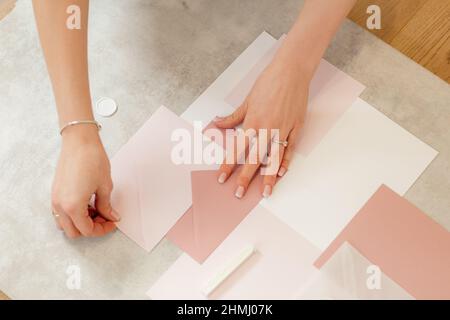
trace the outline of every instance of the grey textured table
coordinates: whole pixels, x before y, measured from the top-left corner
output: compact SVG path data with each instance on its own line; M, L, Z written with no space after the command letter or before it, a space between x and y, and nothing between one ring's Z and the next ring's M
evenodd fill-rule
M119 232L101 239L67 240L54 226L50 211L49 191L60 145L51 89L36 33L30 0L19 0L17 7L0 25L0 288L13 298L145 298L145 292L157 278L176 258L180 251L164 240L151 254L147 254ZM180 114L264 29L276 37L286 32L297 15L301 1L245 0L212 1L202 0L126 0L92 0L90 19L90 66L93 98L113 96L120 106L119 112L112 118L105 121L104 141L109 154L113 155L162 103ZM367 86L362 98L440 152L438 156L405 196L449 230L450 226L450 90L447 84L354 24L346 20L326 54L326 59ZM67 268L73 264L81 268L81 290L71 290L66 287Z

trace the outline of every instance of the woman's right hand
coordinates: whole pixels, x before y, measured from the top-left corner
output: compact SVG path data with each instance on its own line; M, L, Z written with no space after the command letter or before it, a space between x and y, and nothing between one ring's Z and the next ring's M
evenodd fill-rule
M57 226L64 231L69 238L76 238L82 236L102 236L116 229L115 222L120 221L120 216L111 208L110 197L113 186L110 171L110 163L95 126L85 125L77 125L66 129L62 136L63 140L61 152L52 188L52 208ZM99 214L92 216L88 207L93 195L95 195L95 212Z

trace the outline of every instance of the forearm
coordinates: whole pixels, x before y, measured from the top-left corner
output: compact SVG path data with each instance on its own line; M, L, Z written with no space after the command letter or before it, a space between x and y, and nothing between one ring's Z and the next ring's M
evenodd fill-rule
M89 0L33 0L35 15L41 42L47 65L52 84L59 117L60 126L68 122L76 120L89 120L93 118L89 85L87 49L87 40L88 20ZM69 15L66 11L70 5L76 5L80 7L81 11L81 29L68 29L66 26L66 21Z
M291 29L282 47L278 53L279 60L286 61L295 72L299 69L308 81L311 79L325 51L339 27L357 0L306 0L298 18Z

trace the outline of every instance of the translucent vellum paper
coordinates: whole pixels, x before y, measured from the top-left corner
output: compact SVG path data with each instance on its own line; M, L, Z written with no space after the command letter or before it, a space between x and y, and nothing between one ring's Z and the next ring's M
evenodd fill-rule
M311 279L308 284L302 287L295 296L296 299L364 299L368 300L383 299L391 300L398 299L413 299L413 297L395 282L382 272L380 268L373 264L348 243L346 241L328 261Z

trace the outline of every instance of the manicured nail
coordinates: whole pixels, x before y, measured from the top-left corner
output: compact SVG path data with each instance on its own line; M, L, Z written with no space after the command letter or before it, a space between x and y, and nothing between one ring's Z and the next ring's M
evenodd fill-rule
M225 182L227 175L224 171L223 173L221 173L218 179L218 181L221 185L222 184Z
M243 186L238 186L237 190L236 188L235 196L240 199L243 197L244 193L245 190Z
M272 191L272 187L269 185L265 185L263 193L263 197L266 198L267 198L271 195Z
M115 220L116 222L117 220L117 222L121 220L121 218L119 214L113 209L111 212L111 214Z
M281 167L278 172L278 176L283 177L285 174L287 170L285 169L287 168Z

